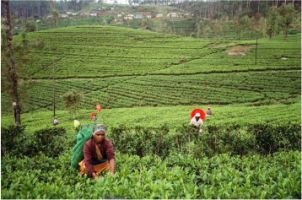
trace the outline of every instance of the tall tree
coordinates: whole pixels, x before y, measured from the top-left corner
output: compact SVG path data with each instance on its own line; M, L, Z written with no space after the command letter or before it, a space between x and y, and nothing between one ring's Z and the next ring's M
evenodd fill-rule
M267 28L266 32L270 39L271 37L272 39L272 36L278 33L278 25L279 17L277 7L273 6L274 7L271 7L268 17L267 24Z
M294 20L296 13L296 12L293 5L291 4L285 5L287 4L283 4L279 9L280 17L281 15L280 23L281 27L283 30L284 35L285 39L287 39L288 33L288 31L291 25L294 21Z
M18 80L14 58L14 53L12 41L13 41L11 28L11 24L9 6L9 1L7 0L2 0L1 3L3 11L4 19L4 26L6 37L6 42L5 40L6 48L6 54L7 60L6 58L8 69L9 67L9 79L8 79L10 83L10 92L12 100L12 103L14 118L15 125L17 126L21 125L21 109L19 100L18 85Z

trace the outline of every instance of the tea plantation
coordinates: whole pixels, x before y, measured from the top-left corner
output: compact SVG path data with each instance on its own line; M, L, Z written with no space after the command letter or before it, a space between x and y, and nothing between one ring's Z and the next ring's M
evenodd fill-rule
M260 39L257 44L257 60L255 64L255 40L233 40L199 39L169 35L140 30L135 30L127 28L99 26L89 27L82 26L53 29L28 34L27 39L40 48L32 48L30 55L33 61L31 65L22 68L24 72L20 74L25 80L20 87L29 88L23 102L23 112L43 109L52 110L53 86L52 78L56 78L55 89L58 100L58 109L64 109L61 96L65 93L73 89L83 94L82 108L94 108L95 102L100 101L104 107L110 106L111 108L145 106L160 106L206 104L225 104L246 103L252 105L258 105L276 103L292 103L300 96L301 75L300 34L290 35L286 42L281 36L270 39ZM2 93L2 107L4 112L10 112L10 105L8 95ZM18 37L16 42L22 39Z
M301 199L301 51L300 44L301 34L289 35L288 41L279 36L269 39L261 37L256 44L255 40L198 39L111 26L81 26L52 29L27 34L28 42L40 47L31 49L29 57L33 60L32 65L22 69L20 87L24 90L22 106L22 127L13 128L9 95L2 92L1 165L1 198L143 198L274 198ZM98 121L109 126L107 137L113 141L116 153L117 170L114 176L105 174L97 180L91 180L82 176L70 166L71 150L75 143L76 133L73 127L73 119L79 119L83 125L90 123L89 114L95 110L95 103L100 101L104 109L98 115ZM206 118L202 134L197 137L188 125L190 112L197 107L206 110L208 105L212 107L213 115ZM80 110L73 115L65 110L62 96L71 89L83 94ZM57 108L56 115L61 123L56 127L52 127L53 85L55 85ZM22 39L16 36L16 44Z

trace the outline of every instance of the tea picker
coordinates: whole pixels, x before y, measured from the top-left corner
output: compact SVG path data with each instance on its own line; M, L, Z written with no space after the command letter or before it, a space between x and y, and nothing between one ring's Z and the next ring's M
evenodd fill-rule
M79 170L81 175L87 174L88 177L95 178L104 171L108 171L114 174L115 170L115 155L112 142L105 137L107 130L104 125L100 124L100 120L98 120L97 115L93 112L90 113L90 118L92 122L86 125L81 125L81 123L77 120L74 121L74 127L78 130L76 138L76 143L72 150L71 162L71 166L76 169ZM96 107L97 113L101 112L102 108L99 103Z
M201 127L203 124L206 117L206 113L201 109L197 108L198 109L194 109L191 113L191 117L190 124L191 125L195 128L197 133L201 133L202 131Z

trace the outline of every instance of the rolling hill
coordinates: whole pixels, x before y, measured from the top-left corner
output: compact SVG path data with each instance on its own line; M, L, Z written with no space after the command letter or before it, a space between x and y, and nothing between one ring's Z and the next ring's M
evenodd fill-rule
M145 106L167 106L200 104L222 105L237 104L258 105L295 102L300 101L301 77L301 59L299 42L301 34L291 35L286 42L280 37L270 39L260 39L257 44L257 59L255 64L256 44L254 40L230 40L198 39L119 27L103 26L82 26L53 29L28 34L29 41L38 41L43 44L41 49L33 49L30 54L34 61L32 66L27 66L22 74L24 80L20 86L29 88L27 98L24 98L23 107L24 112L36 110L52 110L53 78L55 78L55 84L58 110L64 109L62 95L68 91L75 90L83 94L84 98L81 108L85 109L94 108L95 103L99 101L105 107L115 108ZM2 92L2 112L10 112L8 95ZM16 38L17 43L21 38Z

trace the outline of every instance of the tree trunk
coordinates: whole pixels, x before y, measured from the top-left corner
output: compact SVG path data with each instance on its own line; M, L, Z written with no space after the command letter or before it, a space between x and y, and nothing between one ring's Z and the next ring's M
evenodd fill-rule
M15 62L13 56L13 48L12 43L13 37L12 39L11 25L9 9L9 4L8 0L3 0L1 1L2 5L4 20L4 26L7 39L7 47L6 52L7 58L7 62L9 69L9 74L11 85L11 91L12 103L14 119L15 125L17 126L21 125L21 119L20 114L21 116L21 110L19 100L19 96L17 86L18 88L18 80L16 70Z

